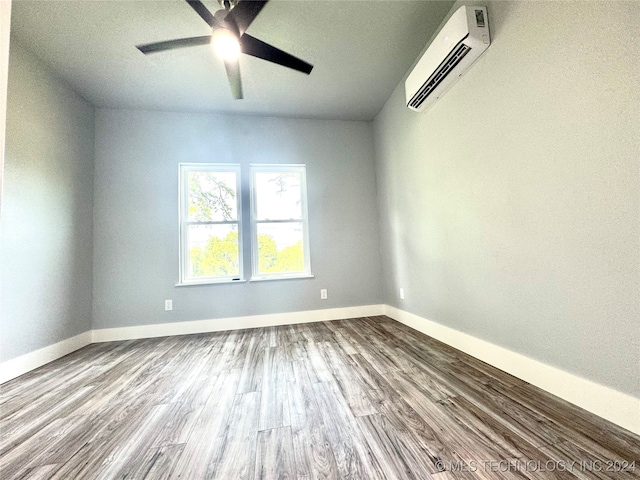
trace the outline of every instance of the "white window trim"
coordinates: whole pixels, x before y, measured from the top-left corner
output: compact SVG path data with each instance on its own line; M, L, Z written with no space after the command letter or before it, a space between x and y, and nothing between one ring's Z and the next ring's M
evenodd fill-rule
M178 191L179 247L179 281L175 286L201 285L223 283L244 283L243 248L242 244L243 232L242 226L243 222L242 215L241 165L237 164L191 163L179 163L178 182L179 180ZM189 257L187 236L188 232L188 226L193 224L204 225L210 224L215 225L236 224L238 229L238 235L239 275L234 276L190 278L188 274ZM236 172L236 190L237 212L236 221L225 221L197 222L188 220L188 214L185 210L188 206L188 175L190 171Z
M250 281L280 280L302 278L312 278L309 242L309 229L307 199L306 165L302 164L250 164L250 188L251 206L250 213L252 252L252 269ZM258 273L258 229L257 227L259 223L291 223L294 222L299 222L303 223L303 250L305 254L304 259L304 271L292 273L282 273L262 274ZM301 174L301 208L302 218L298 219L280 220L261 221L257 219L257 198L255 188L255 174L258 172L293 172Z

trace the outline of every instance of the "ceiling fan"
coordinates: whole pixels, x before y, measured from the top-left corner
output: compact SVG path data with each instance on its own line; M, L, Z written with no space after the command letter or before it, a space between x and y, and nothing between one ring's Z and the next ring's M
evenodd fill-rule
M268 0L218 0L223 8L212 14L200 0L185 0L193 9L212 29L211 35L177 39L136 46L142 53L147 54L180 48L211 44L219 55L223 58L233 97L237 99L242 99L243 95L241 78L238 57L240 52L308 74L314 69L312 65L288 53L247 34L246 30L260 12Z

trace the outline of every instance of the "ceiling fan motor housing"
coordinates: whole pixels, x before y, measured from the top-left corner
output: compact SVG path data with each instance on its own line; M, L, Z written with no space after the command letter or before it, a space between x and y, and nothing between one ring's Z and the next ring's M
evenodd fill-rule
M226 10L230 11L232 9L237 5L238 1L239 0L218 0L218 2L221 6L223 8Z

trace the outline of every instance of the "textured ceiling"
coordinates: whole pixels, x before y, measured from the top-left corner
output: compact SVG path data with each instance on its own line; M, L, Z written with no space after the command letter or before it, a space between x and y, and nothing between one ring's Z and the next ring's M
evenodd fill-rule
M12 10L12 39L32 52L51 67L95 106L104 107L206 112L228 112L280 116L364 120L372 120L418 55L452 5L451 1L365 0L356 1L270 0L247 32L316 66L310 76L245 55L240 59L245 99L232 100L223 65L207 45L144 56L134 45L183 37L206 35L211 32L205 22L182 0L76 1L55 0L45 1L14 0ZM203 0L212 13L220 7L216 0Z

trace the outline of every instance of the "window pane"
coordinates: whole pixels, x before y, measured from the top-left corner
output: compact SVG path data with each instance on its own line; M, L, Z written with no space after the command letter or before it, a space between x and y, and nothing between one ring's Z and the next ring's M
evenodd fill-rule
M292 222L290 223L257 223L258 264L258 274L265 274L284 273L297 272L305 272L303 237L303 223L299 222Z
M237 221L236 172L188 171L188 213L189 221Z
M281 220L298 219L302 218L301 189L301 174L297 172L255 172L255 193L257 197L257 219L262 220Z
M187 243L189 264L188 266L189 278L211 277L239 276L239 262L238 229L236 224L230 225L189 225L187 233Z

